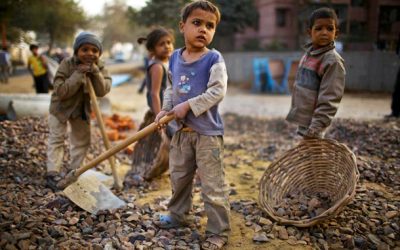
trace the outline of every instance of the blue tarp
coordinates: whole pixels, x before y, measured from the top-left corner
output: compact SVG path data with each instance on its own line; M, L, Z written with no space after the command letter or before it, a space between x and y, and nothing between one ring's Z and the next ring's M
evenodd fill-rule
M130 81L132 77L130 74L113 74L112 76L111 74L112 82L112 86L114 87L119 85Z

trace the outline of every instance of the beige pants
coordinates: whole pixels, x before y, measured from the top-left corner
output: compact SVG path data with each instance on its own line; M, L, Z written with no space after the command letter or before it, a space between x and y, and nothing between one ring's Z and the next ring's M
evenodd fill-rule
M185 221L189 212L192 207L192 194L193 180L197 169L198 174L201 180L201 192L204 203L205 211L208 219L206 230L206 234L216 234L227 237L230 230L230 205L228 199L228 190L225 181L225 175L223 167L223 140L221 136L207 136L201 135L195 132L185 132L179 131L173 136L170 147L170 157L169 164L172 189L172 197L168 206L171 214L177 221Z
M49 130L48 148L47 155L47 172L60 172L63 163L64 153L64 147L65 135L67 131L67 123L63 123L58 120L55 116L50 114L48 118ZM79 168L83 161L86 155L86 153L90 145L90 125L85 121L81 119L69 119L68 122L70 125L70 131L69 135L70 143L70 149L71 161L68 169L74 169Z

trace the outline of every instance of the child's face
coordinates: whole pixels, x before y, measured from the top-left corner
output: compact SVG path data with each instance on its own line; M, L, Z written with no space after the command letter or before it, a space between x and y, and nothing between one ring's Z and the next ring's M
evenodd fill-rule
M163 36L155 45L153 53L155 57L161 60L163 60L168 59L171 55L173 51L174 48L172 38L169 36Z
M100 53L99 49L95 46L91 44L87 43L85 43L78 49L77 54L77 56L80 62L81 62L84 64L88 64L97 63L98 59L99 59Z
M185 44L187 48L194 48L201 49L205 47L211 43L216 30L217 22L217 18L215 14L211 12L205 11L201 9L194 9L185 22L180 22L180 31L184 34Z
M319 18L321 19L316 19L311 29L307 30L311 38L312 42L314 48L320 48L328 45L331 43L336 39L338 31L336 27L336 24L334 19L330 18Z
M33 48L31 51L33 55L38 55L38 48Z

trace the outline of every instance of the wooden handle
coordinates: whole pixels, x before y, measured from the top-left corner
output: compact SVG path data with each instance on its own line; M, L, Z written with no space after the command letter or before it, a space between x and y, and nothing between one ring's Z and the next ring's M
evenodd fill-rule
M96 95L91 81L89 77L85 75L86 81L86 85L88 89L92 104L98 123L104 143L106 150L110 149L111 145L107 135L106 132L104 123L100 109L98 104ZM114 187L119 190L123 189L122 188L122 184L120 183L116 169L115 158L110 156L109 160L114 180Z
M158 129L158 124L154 122L144 128L133 135L127 138L113 147L109 149L96 158L94 159L86 165L80 168L75 171L74 176L77 177L79 176L86 171L92 168L101 162L105 160L114 155L131 144L143 138ZM160 119L159 124L166 124L174 119L176 117L173 115L168 115L170 116L165 116Z

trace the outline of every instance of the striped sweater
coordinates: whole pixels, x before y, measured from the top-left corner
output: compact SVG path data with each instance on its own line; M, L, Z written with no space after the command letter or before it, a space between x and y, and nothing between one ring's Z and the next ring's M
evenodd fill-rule
M316 50L312 50L311 44L306 46L306 52L301 59L297 73L292 96L291 108L287 117L288 121L296 124L300 127L305 128L303 135L314 137L320 137L329 126L337 111L338 107L343 95L345 84L345 75L344 60L336 51L333 43L328 46Z

